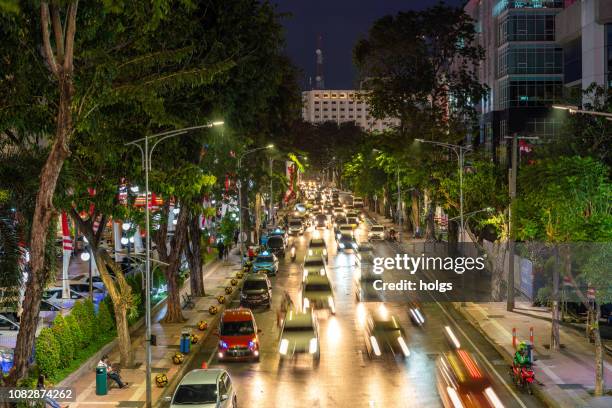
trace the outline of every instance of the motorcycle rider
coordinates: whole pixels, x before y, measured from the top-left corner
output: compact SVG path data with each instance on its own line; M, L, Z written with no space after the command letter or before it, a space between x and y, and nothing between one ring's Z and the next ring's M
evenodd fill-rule
M525 342L521 341L518 346L517 350L514 355L513 362L516 367L521 368L526 366L530 364L530 358L529 360L528 350Z

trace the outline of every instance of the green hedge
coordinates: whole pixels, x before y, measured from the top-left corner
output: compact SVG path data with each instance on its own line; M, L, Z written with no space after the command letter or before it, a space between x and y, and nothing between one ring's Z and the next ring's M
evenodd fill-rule
M48 377L54 376L60 366L60 354L61 352L59 343L52 329L48 328L43 328L36 340L36 361L40 371Z
M58 364L61 369L69 365L74 356L76 348L73 342L72 334L64 318L60 313L54 319L52 327L53 334L58 342L60 349L60 355Z

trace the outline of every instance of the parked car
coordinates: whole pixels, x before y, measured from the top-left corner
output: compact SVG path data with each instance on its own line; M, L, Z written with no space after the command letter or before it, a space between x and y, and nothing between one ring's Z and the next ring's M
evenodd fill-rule
M170 402L170 408L183 408L186 406L200 408L237 408L238 404L236 394L232 380L228 372L223 369L196 369L189 372L182 378L175 391L172 397L167 397L165 401Z
M248 274L243 284L240 295L240 306L252 307L263 306L267 308L271 308L272 290L272 286L268 278L265 274Z

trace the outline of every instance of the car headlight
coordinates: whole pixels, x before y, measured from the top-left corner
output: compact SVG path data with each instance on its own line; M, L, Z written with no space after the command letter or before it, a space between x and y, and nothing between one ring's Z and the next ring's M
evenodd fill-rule
M325 270L326 269L322 268L320 270L320 275L323 276L325 275Z
M325 249L324 248L322 252L324 256L327 256L327 250Z
M333 299L331 296L328 296L328 304L332 312L335 312L335 307Z
M408 357L410 354L410 352L407 346L403 337L399 336L398 338L398 342L400 346L405 357Z
M282 339L280 345L279 349L279 353L283 355L286 355L288 349L289 343L290 342L286 339Z
M376 338L377 337L371 336L370 339L373 351L376 356L381 356L381 351Z
M345 248L345 244L343 243L339 243L339 247L342 249Z
M318 346L316 338L311 338L309 344L309 353L311 354L315 354L317 351Z
M308 269L304 269L303 276L303 277L305 280L308 275L309 274Z
M358 247L356 243L352 243L351 246L354 248L352 249L357 249L357 247Z
M339 239L341 238L341 234L339 233L335 235L337 236L336 237Z
M309 299L308 298L304 298L303 301L303 307L304 309L308 309L310 305Z
M487 387L485 390L485 394L487 398L495 408L503 408L504 406L495 392L491 387Z
M310 249L309 248L308 255L313 255L313 251Z
M219 348L224 349L224 350L229 348L228 344L225 341L221 340L219 342Z
M241 293L240 296L241 299L246 299L247 297L248 296L244 293Z

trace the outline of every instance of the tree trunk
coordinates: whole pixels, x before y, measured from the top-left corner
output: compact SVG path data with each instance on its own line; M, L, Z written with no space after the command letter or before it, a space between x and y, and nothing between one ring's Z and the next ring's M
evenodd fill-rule
M66 74L63 69L59 71L58 79L59 97L55 139L48 157L41 171L39 188L36 197L34 216L32 222L30 244L30 269L26 283L25 294L22 307L23 311L20 317L20 329L18 333L14 353L14 365L7 383L12 385L25 375L34 344L43 289L48 279L48 269L45 264L45 251L51 220L56 213L52 202L58 178L65 160L70 154L68 144L72 131L72 119L71 108L73 93L72 75L71 70Z
M165 270L165 274L168 286L167 308L165 317L163 319L163 323L180 323L185 320L182 314L180 290L178 279L181 263L181 257L185 244L186 232L189 216L189 212L187 208L181 208L175 228L174 235L171 241L170 253L168 259L168 265Z
M603 368L604 368L603 351L600 329L599 330L600 308L599 304L593 302L594 308L594 319L593 330L595 346L595 384L594 395L597 397L603 395L605 388L605 382Z
M188 241L185 246L188 261L190 269L190 279L191 295L199 297L205 296L203 280L201 249L201 232L199 224L199 218L198 214L191 212L188 228Z
M435 211L435 206L433 201L430 197L427 201L427 212L426 221L425 240L430 242L435 240L435 223L434 219Z
M420 226L420 222L419 199L419 194L417 190L413 190L411 194L411 216L414 233L415 237L419 237L421 228Z

